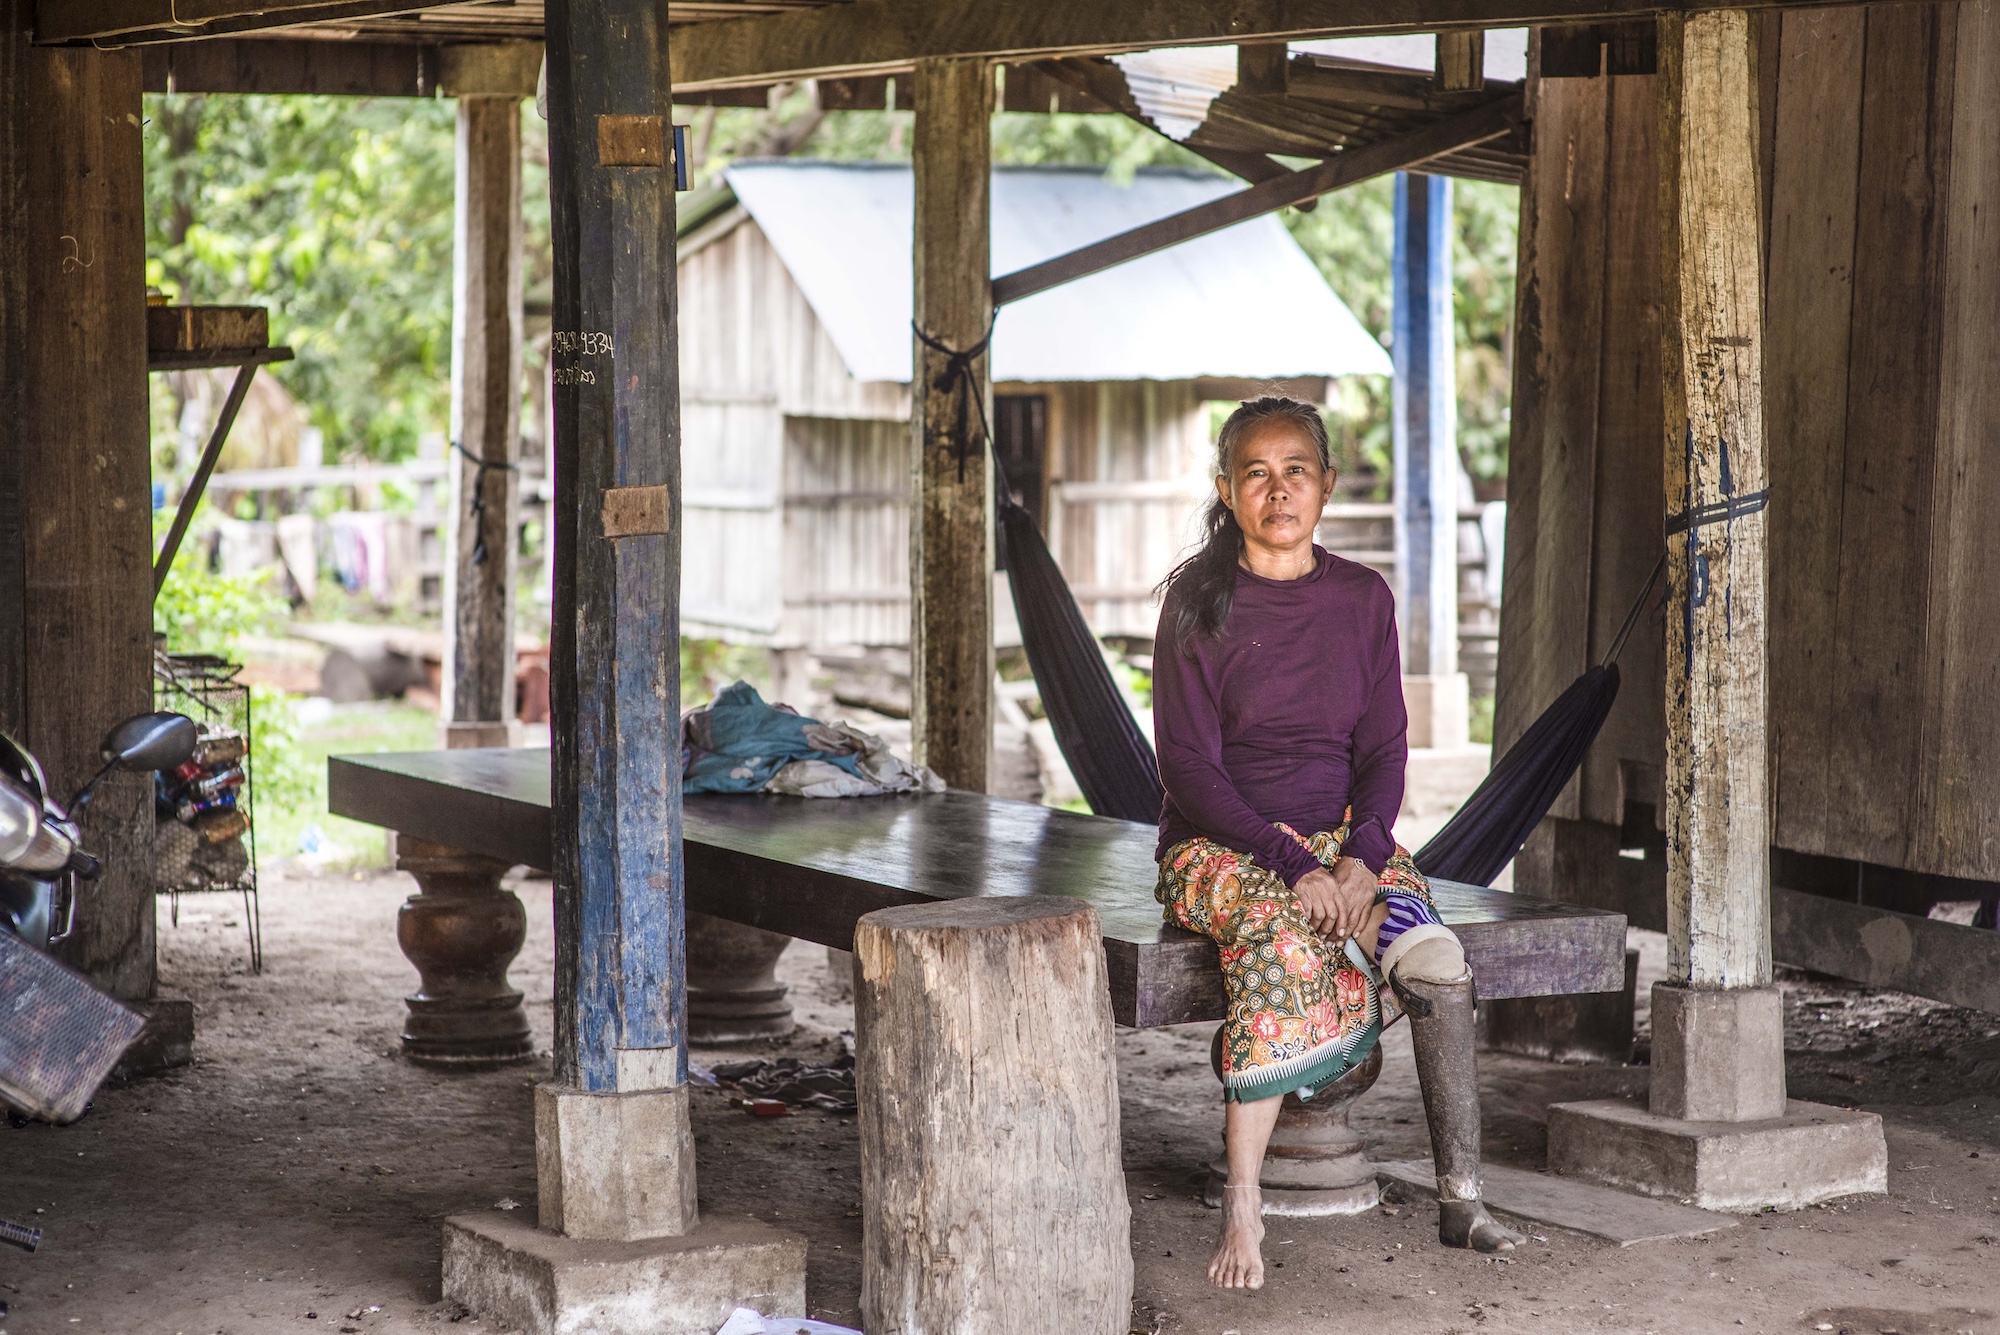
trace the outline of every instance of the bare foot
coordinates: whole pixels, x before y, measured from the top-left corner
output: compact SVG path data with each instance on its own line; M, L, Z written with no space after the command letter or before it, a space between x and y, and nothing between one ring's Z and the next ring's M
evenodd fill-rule
M1264 1281L1264 1266L1259 1248L1265 1231L1261 1216L1261 1192L1257 1184L1226 1185L1222 1192L1222 1232L1220 1242L1208 1270L1210 1281L1220 1287L1260 1289Z

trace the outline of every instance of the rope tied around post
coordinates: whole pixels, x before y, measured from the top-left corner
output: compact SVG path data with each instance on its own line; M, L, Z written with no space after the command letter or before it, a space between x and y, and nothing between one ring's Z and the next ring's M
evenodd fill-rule
M972 364L987 351L993 333L994 319L990 318L986 333L970 348L960 351L931 336L913 320L911 327L917 339L924 345L948 359L945 366L931 383L933 390L946 393L957 392L963 394L958 403L957 444L958 480L963 483L969 449L967 399L971 401L978 411L982 443L990 443L992 438L984 407L984 397Z
M488 554L483 531L483 518L486 506L484 490L487 473L492 470L518 472L518 466L514 463L485 459L475 455L458 440L453 440L452 448L476 467L468 513L475 537L471 563L477 567L485 564Z

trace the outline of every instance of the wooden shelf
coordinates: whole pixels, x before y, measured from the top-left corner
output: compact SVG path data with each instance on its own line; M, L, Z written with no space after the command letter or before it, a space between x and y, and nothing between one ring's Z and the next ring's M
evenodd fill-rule
M256 348L212 349L193 351L148 351L148 371L155 372L261 365L294 359L294 350L285 346L269 346Z

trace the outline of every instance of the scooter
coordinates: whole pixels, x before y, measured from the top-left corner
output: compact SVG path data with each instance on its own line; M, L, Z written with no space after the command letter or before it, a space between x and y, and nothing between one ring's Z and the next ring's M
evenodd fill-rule
M103 780L116 770L143 772L171 769L188 761L199 739L195 724L184 715L162 712L137 716L114 727L101 743L103 766L65 807L54 798L40 765L27 749L0 734L0 1100L23 1113L56 1123L73 1122L142 1026L144 1019L45 952L73 932L79 889L102 874L102 864L82 848L79 820Z
M0 733L0 1101L23 1114L62 1125L82 1117L94 1092L144 1026L144 1018L45 952L72 934L80 887L102 875L102 863L81 848L80 818L101 782L115 770L142 772L174 769L192 757L200 736L194 722L181 714L162 712L139 715L115 726L101 744L102 767L65 807L55 801L39 763L27 749ZM41 1244L41 1229L0 1220L0 1241L32 1253Z

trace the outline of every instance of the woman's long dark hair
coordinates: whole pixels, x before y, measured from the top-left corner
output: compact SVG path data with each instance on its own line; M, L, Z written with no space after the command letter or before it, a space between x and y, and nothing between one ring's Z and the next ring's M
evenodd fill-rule
M1212 499L1203 519L1204 538L1201 546L1166 577L1155 591L1170 602L1175 638L1182 645L1190 645L1197 635L1219 640L1229 615L1245 539L1232 511L1219 495ZM1292 422L1314 442L1323 468L1333 469L1329 437L1317 407L1284 396L1265 396L1245 401L1228 417L1217 438L1217 477L1229 477L1233 447L1251 428L1274 419Z

